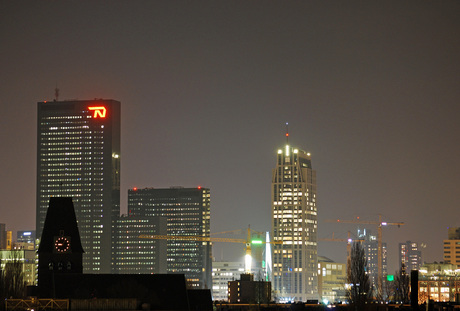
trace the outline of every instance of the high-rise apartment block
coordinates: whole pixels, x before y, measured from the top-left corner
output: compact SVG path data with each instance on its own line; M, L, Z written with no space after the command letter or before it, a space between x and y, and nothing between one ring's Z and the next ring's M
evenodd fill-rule
M272 204L272 228L274 241L282 241L282 244L273 244L273 285L276 295L280 301L306 301L312 299L318 299L317 270L317 217L316 194L316 171L312 169L311 157L309 153L292 147L288 144L282 149L278 150L276 167L273 171L271 192Z
M399 243L399 257L400 269L404 263L406 273L409 274L411 270L418 270L422 264L422 258L419 243L410 241L406 241L405 243Z
M444 247L443 257L445 263L460 265L460 227L451 227L449 228L448 229L448 239L443 241Z
M96 99L94 100L82 100L43 102L38 102L37 141L37 177L36 206L36 230L37 238L41 238L46 214L51 197L72 197L84 251L83 260L84 273L110 273L113 250L114 223L119 216L120 206L120 101Z
M166 217L167 225L166 234L170 236L210 238L210 190L206 188L194 188L173 187L165 189L146 188L142 189L133 188L128 191L128 217ZM167 239L167 273L184 273L190 288L212 288L212 260L211 245L209 241L178 239Z

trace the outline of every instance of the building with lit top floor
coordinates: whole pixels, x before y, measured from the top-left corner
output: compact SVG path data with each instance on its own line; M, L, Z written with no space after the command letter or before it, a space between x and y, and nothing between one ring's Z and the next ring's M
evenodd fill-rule
M431 299L437 302L455 302L460 303L460 269L458 265L447 263L439 263L435 262L433 263L426 263L421 266L419 272L419 277L418 281L419 291L418 298L420 303L424 303L427 299Z
M36 207L36 230L37 238L41 238L45 219L50 197L72 197L84 251L83 260L83 268L85 273L110 273L113 254L113 241L115 222L120 213L120 102L113 100L94 99L96 100L82 100L43 102L38 102L37 139L37 176Z
M278 150L275 169L273 169L271 194L272 202L272 219L273 241L282 241L282 244L273 244L273 276L272 283L275 297L280 301L305 301L318 298L317 259L317 237L316 172L312 167L311 154L286 144L283 148Z
M166 232L168 236L191 237L197 237L197 240L167 239L167 272L185 274L189 287L199 289L210 289L212 285L212 263L211 242L199 240L201 238L210 238L210 190L206 188L194 188L173 187L164 189L147 188L141 189L133 188L128 191L128 217L164 217L168 220Z

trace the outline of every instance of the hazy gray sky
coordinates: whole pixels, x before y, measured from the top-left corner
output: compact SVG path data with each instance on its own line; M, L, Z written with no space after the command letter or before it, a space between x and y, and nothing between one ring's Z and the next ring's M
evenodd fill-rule
M1 1L0 6L0 135L1 155L0 220L11 230L33 229L35 225L36 143L36 102L53 99L56 83L60 89L60 99L111 98L122 102L122 208L126 208L126 189L134 187L202 186L211 188L212 201L211 226L214 232L250 227L260 231L271 228L270 182L277 149L285 144L284 123L290 123L290 140L296 147L311 152L318 179L319 237L346 237L346 231L357 227L325 223L332 218L377 220L380 213L386 221L405 222L405 227L384 229L384 238L389 245L390 272L397 268L397 243L409 240L427 243L424 259L442 261L442 240L447 238L447 226L459 226L460 172L459 115L460 83L460 1L112 1L64 1ZM345 243L322 242L318 254L345 262ZM217 245L216 258L233 259L243 253L243 246Z

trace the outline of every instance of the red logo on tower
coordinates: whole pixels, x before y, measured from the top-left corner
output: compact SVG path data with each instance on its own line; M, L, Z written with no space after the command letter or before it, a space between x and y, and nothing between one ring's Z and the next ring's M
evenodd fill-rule
M93 118L105 118L106 116L106 108L103 106L92 106L94 107L89 107L87 108L91 111L94 111Z

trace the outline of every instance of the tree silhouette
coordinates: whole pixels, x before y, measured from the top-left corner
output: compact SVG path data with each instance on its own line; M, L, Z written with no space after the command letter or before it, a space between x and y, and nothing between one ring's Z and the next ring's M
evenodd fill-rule
M21 260L19 252L13 251L8 259L2 259L6 262L3 270L0 270L0 298L21 298L25 297L26 283L24 277L23 268L23 264Z
M366 272L367 268L367 262L363 246L358 242L354 242L352 246L350 258L348 264L347 278L348 284L347 294L349 302L354 310L361 311L366 309L366 304L372 299L372 291L369 276Z
M402 263L400 270L396 273L395 282L394 287L395 285L395 299L396 301L400 301L403 303L408 303L410 299L409 300L410 286L410 280L409 276L406 272L404 263Z

